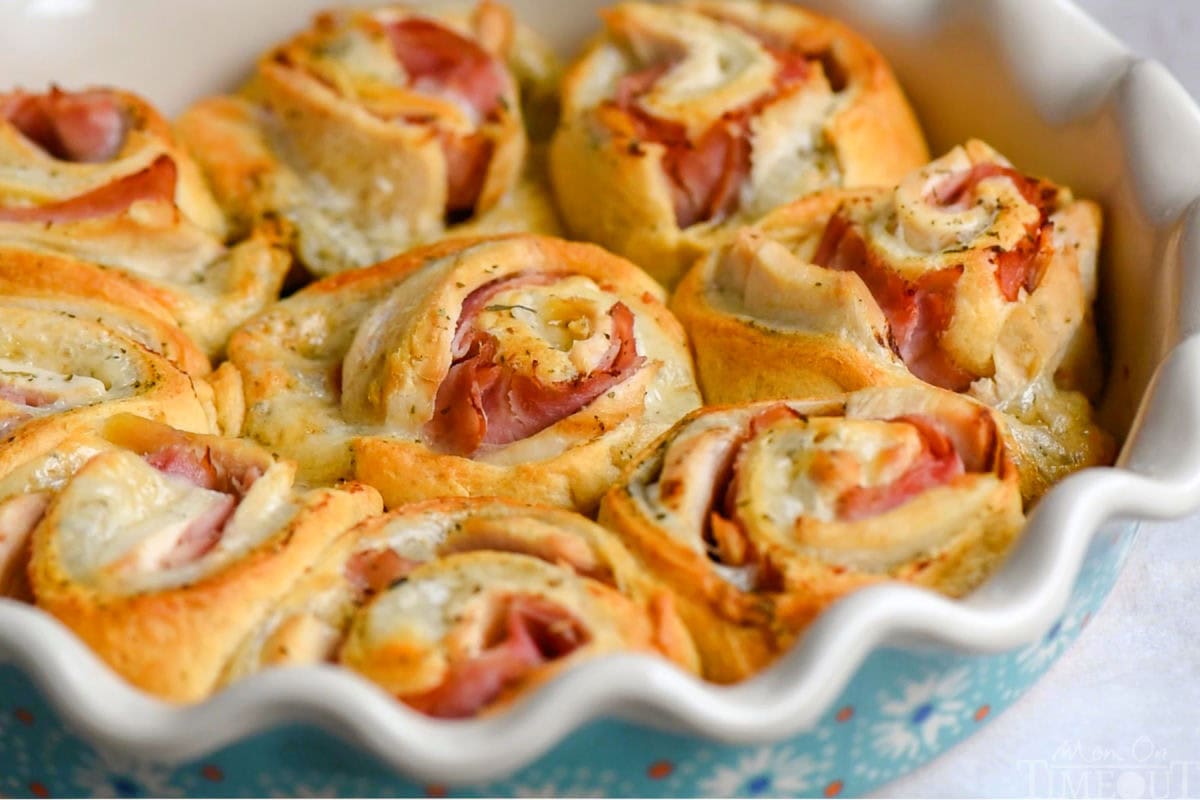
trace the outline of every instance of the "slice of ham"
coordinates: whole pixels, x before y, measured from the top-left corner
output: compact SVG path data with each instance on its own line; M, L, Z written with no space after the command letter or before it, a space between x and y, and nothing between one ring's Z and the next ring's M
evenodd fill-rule
M387 546L382 548L362 550L352 555L347 561L343 573L361 599L387 590L406 578L421 563L401 555Z
M175 162L164 154L143 169L78 196L38 206L0 206L0 222L41 223L63 223L119 215L136 202L146 200L170 200L174 197L177 174Z
M43 517L52 497L50 492L40 491L13 497L0 503L0 596L32 601L32 594L28 584L26 570L29 558L30 534Z
M908 424L916 429L922 440L923 450L903 474L888 484L869 487L855 487L843 493L837 500L838 517L845 521L857 521L877 516L900 506L929 489L946 484L965 472L963 460L949 437L944 434L933 420L920 415L911 415L891 420Z
M466 217L472 213L483 188L494 149L492 140L480 133L464 136L452 133L442 133L440 140L447 166L447 189L446 212L451 218Z
M694 140L689 139L683 124L656 117L643 109L638 102L673 65L669 62L656 64L623 76L617 83L612 105L624 112L632 124L634 140L630 152L640 152L639 142L651 142L663 146L662 167L670 188L677 225L681 228L708 221L721 219L736 211L739 191L751 167L750 121L767 105L805 81L811 73L807 55L773 46L767 46L778 65L773 90L739 108L727 112Z
M953 442L932 419L922 415L907 415L890 421L907 423L916 429L922 441L922 450L904 473L888 484L870 487L855 487L842 493L837 500L837 516L841 521L852 522L870 518L894 509L929 489L946 484L965 472L964 463ZM730 448L713 481L713 500L705 537L711 559L728 566L741 566L755 562L758 557L737 508L739 489L748 443L773 426L791 419L803 419L800 414L783 403L768 408L752 418L742 435Z
M812 262L826 268L857 273L878 304L889 324L893 348L916 376L937 386L955 391L965 391L976 376L957 365L941 346L940 338L953 316L956 285L962 271L961 265L925 273L915 281L909 281L896 273L868 247L861 233L844 215L837 213L828 222Z
M144 460L160 472L182 478L195 486L215 491L219 490L219 479L209 448L194 448L175 445L163 448L143 456Z
M115 94L106 90L93 90L78 92L65 92L55 87L45 94L31 94L19 91L0 96L0 115L17 129L26 138L48 154L59 160L81 163L96 163L110 161L118 155L127 135L129 120L121 102Z
M1044 211L1052 210L1057 201L1058 190L1053 184L1021 173L1011 167L991 162L974 164L971 168L952 174L932 189L932 199L942 207L962 209L968 208L981 181L1000 176L1010 179L1026 201Z
M490 297L518 282L544 284L556 280L558 276L543 274L511 276L479 287L464 301L452 346L452 363L436 394L434 418L426 425L426 435L433 444L449 454L472 456L483 445L502 445L524 439L581 410L605 392L627 379L645 362L637 352L632 311L619 300L607 311L612 321L611 344L592 372L569 380L545 383L538 377L516 372L509 364L496 363L498 340L494 334L474 328L475 319Z
M239 499L232 495L225 495L221 503L212 505L206 512L190 522L180 535L172 548L163 557L159 564L162 569L173 569L191 564L213 550L221 540L226 525L236 510Z
M712 494L708 523L704 536L710 557L719 563L729 566L741 566L753 560L754 556L752 544L737 511L737 500L740 484L740 477L748 443L770 427L784 421L804 418L787 404L780 403L763 410L753 417L745 429L729 448L713 479Z
M184 441L173 441L142 455L145 461L160 472L182 479L197 487L226 495L220 502L212 505L200 516L190 522L159 564L162 569L171 569L187 565L203 557L217 546L241 499L262 473L258 465L233 463L217 454L208 446Z
M387 24L385 28L395 55L404 68L414 90L438 96L448 96L470 108L477 122L494 119L504 102L506 83L503 68L499 61L475 41L429 19L414 16ZM492 141L481 133L466 135L446 132L441 135L440 141L447 164L447 215L469 215L475 207L483 187L494 149Z
M1026 201L1039 209L1039 220L1027 227L1027 234L1011 251L994 248L997 282L1003 296L1010 302L1017 301L1022 286L1030 293L1037 287L1051 243L1049 218L1057 205L1058 189L1053 184L1021 173L1011 167L989 162L974 165L969 169L952 174L931 190L931 200L942 207L961 210L970 206L980 182L995 177L1005 177L1013 183Z
M497 622L479 653L463 659L452 659L441 683L430 691L400 697L403 702L429 715L444 718L463 718L473 716L499 697L508 688L519 683L544 665L569 655L590 640L586 627L567 610L543 598L526 595L509 597L497 614Z
M501 107L506 89L502 64L477 42L428 18L412 16L386 25L386 31L396 58L402 64L414 88L437 94L452 93L475 109L480 118L488 118Z
M55 394L17 383L13 384L0 383L0 400L2 400L31 408L38 408L51 405L58 399Z

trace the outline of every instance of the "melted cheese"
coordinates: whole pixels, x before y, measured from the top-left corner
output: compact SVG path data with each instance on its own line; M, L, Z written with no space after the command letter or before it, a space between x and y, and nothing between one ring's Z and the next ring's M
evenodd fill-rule
M841 185L841 173L836 155L826 135L825 128L843 99L833 93L827 81L819 75L807 80L802 89L766 106L750 123L751 167L748 179L742 186L739 207L741 217L757 219L777 207L822 188Z
M846 491L855 487L875 487L889 484L905 472L922 451L922 443L912 426L901 423L840 418L814 418L808 422L790 421L775 426L746 445L737 501L745 520L767 517L782 529L792 528L801 517L826 522L836 521L838 499Z
M235 560L267 536L278 530L295 510L285 491L291 484L291 466L276 463L255 483L226 524L217 545L195 561L167 570L161 564L191 524L230 502L230 495L199 487L180 477L160 472L134 453L117 450L97 457L78 473L63 492L61 502L66 511L60 517L58 533L64 567L75 581L100 583L125 592L156 590L189 584Z
M571 276L548 286L524 286L497 293L479 314L475 328L496 334L498 342L497 362L511 366L518 373L535 376L546 382L564 381L590 373L609 351L612 341L612 322L607 312L619 299L601 290L590 279L580 276Z
M80 406L104 397L109 388L102 382L90 376L44 368L32 363L25 363L0 357L0 388L8 387L19 392L26 391L53 398L49 403L33 403L29 405L37 408L48 407L55 411Z
M672 65L637 102L653 116L684 123L690 135L696 136L724 113L737 109L772 90L778 66L775 60L753 35L736 27L678 7L641 3L627 3L609 15L609 27L616 27L640 62L649 65L667 62Z
M1038 209L1026 201L1012 181L1004 176L993 176L980 181L973 194L974 202L966 208L940 205L934 198L937 188L972 168L974 162L963 147L957 147L944 156L907 176L894 193L894 211L875 217L869 227L870 241L902 274L915 275L959 262L963 248L1011 248L1026 235L1026 226L1037 223L1040 216ZM997 154L989 150L976 156L988 155L999 164L1009 165Z

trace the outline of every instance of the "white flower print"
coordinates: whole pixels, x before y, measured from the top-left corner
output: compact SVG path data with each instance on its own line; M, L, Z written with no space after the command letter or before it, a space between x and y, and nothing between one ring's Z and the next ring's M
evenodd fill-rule
M813 788L813 783L822 765L811 754L795 752L793 748L785 747L763 747L739 758L735 764L718 766L710 775L699 782L700 793L705 796L721 797L796 796L804 794Z
M580 767L557 767L533 776L530 782L520 782L501 791L491 792L529 798L550 797L585 798L610 796L619 776L617 772L610 770L595 771L585 766Z
M332 774L323 774L312 772L294 772L281 768L277 768L261 773L257 778L258 787L256 793L261 796L276 798L325 798L348 797L368 797L381 795L380 783L367 778L342 773Z
M93 797L179 797L183 795L182 787L172 782L173 768L164 765L97 750L87 750L80 753L79 761L72 769L71 777L73 785L87 790Z
M551 781L537 784L520 784L511 789L513 796L523 798L553 798L557 797L574 798L596 798L609 796L605 791L594 785L584 785L576 786L560 784Z
M1015 662L1019 669L1026 674L1034 674L1042 671L1058 658L1073 640L1076 629L1082 626L1091 605L1090 598L1082 597L1077 593L1071 600L1063 614L1040 639L1017 652Z
M910 759L935 748L944 731L958 730L968 706L961 697L969 686L969 672L965 667L946 673L933 673L922 679L902 684L897 693L880 692L879 708L882 719L871 726L874 749L889 759Z

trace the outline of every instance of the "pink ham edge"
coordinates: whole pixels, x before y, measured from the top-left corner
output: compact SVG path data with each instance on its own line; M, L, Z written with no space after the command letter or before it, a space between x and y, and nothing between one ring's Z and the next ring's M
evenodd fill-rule
M51 492L40 491L13 497L0 503L0 596L32 600L25 572L29 556L29 539L34 529L43 517L52 497Z
M163 569L172 569L192 563L213 550L220 541L226 525L236 510L241 498L261 474L257 467L252 467L243 474L235 474L219 468L213 461L210 448L177 443L172 443L142 456L148 464L161 472L185 480L195 486L209 490L222 492L226 497L189 524L180 535L174 546L163 558L160 565Z
M386 31L395 56L405 69L414 90L436 96L448 95L470 106L480 121L494 118L503 103L505 80L500 62L473 40L426 18L409 17L386 25ZM482 190L494 149L491 140L477 132L466 136L452 133L441 134L440 141L447 164L447 214L472 212Z
M49 392L13 384L0 383L0 400L32 408L39 408L53 404L58 398Z
M202 515L191 522L181 534L174 546L163 558L160 564L162 569L172 569L193 563L212 551L221 540L225 526L236 510L238 499L232 495L225 495L222 501L214 505Z
M954 391L965 391L976 377L956 364L941 346L940 337L952 318L957 281L962 272L961 265L928 272L911 282L894 272L870 249L854 224L839 212L830 217L812 260L814 264L833 270L853 272L859 275L887 319L895 350L915 376L931 384Z
M608 312L613 321L612 343L594 371L577 379L546 384L537 378L515 373L508 365L494 363L498 342L493 334L473 329L474 319L492 296L504 289L519 285L547 285L561 276L553 274L523 273L490 282L472 292L464 301L452 346L453 362L436 394L434 418L426 425L426 434L433 444L454 455L471 456L483 444L501 445L524 439L579 411L606 391L624 381L645 362L637 352L633 314L623 302L616 302Z
M908 424L917 429L924 445L921 454L900 477L887 484L873 487L857 487L842 494L838 499L838 514L841 519L851 522L878 516L902 505L921 493L950 482L965 472L964 464L952 441L938 427L935 421L923 415L910 415L891 420Z
M142 170L75 197L39 206L0 206L0 222L37 223L63 223L119 215L136 202L146 200L172 200L175 192L177 169L172 159L164 154Z
M751 152L749 122L764 106L806 79L810 73L806 55L770 45L763 41L778 64L774 88L763 96L723 115L694 141L690 140L682 124L652 116L636 103L672 66L671 61L655 64L624 76L617 83L612 105L626 113L632 123L636 139L659 144L665 148L662 165L672 197L677 227L684 229L701 222L723 218L736 209L739 191L751 168ZM631 152L638 152L636 140L631 147ZM761 39L756 31L747 31Z
M1025 200L1039 209L1041 219L1027 228L1027 235L1011 250L995 253L996 278L999 289L1008 302L1017 301L1021 287L1032 293L1041 279L1042 254L1050 247L1049 218L1057 204L1058 190L1053 184L1025 175L1010 167L991 162L984 162L950 175L931 190L929 199L935 204L953 210L962 210L968 208L981 181L996 177L1007 177L1017 188Z
M93 90L67 93L53 86L47 94L32 94L19 91L0 96L0 115L17 129L23 136L56 159L79 163L97 163L109 161L117 156L127 136L128 118L118 97L108 90Z
M500 696L504 690L526 678L532 672L553 661L567 656L589 640L586 629L570 612L542 598L525 595L518 595L507 599L497 641L466 660L452 661L441 683L427 692L400 697L403 702L429 715L444 718L463 718L473 716Z
M405 578L421 563L401 555L392 549L385 548L363 550L355 553L347 560L343 573L358 594L362 598L384 591Z
M924 415L907 415L889 421L906 423L917 429L924 446L918 457L902 475L888 484L874 487L858 487L845 492L838 498L837 519L848 522L861 521L887 512L902 505L925 491L949 483L965 472L965 466L951 439L940 429L936 420ZM732 444L714 480L713 499L706 532L710 553L722 563L737 566L753 559L750 543L736 506L737 492L748 443L770 427L787 419L802 419L801 415L783 403L766 409L751 419L743 435ZM721 557L724 553L741 551L744 555L732 563Z

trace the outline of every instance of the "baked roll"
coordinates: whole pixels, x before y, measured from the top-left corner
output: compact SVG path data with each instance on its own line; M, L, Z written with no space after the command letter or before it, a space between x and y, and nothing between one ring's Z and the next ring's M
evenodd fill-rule
M341 537L245 641L226 671L226 682L268 667L334 660L372 679L412 707L438 717L467 717L497 709L576 662L617 651L638 650L663 654L688 669L696 669L694 646L674 610L673 597L637 565L613 534L573 512L493 499L444 499L417 504L367 520Z
M780 401L703 409L684 419L630 467L601 503L599 522L613 529L647 568L675 591L680 612L700 652L705 677L720 682L736 681L757 672L785 650L821 610L849 591L889 579L916 583L957 597L979 584L1003 557L1024 522L1018 480L997 415L980 404L947 392L917 387L866 390L826 400Z
M693 341L700 383L710 403L825 394L876 385L921 381L974 397L1010 415L1026 496L1033 498L1069 471L1110 460L1113 442L1092 420L1088 397L1097 394L1103 378L1092 311L1101 220L1099 207L1044 179L1024 175L983 142L971 141L906 177L894 190L831 191L801 199L738 233L731 244L701 259L678 288L671 304Z
M195 165L176 143L167 122L144 100L126 92L108 88L69 92L54 88L44 94L0 93L0 244L36 251L60 253L125 271L156 288L160 300L209 355L218 355L230 330L275 297L290 265L286 252L274 246L276 234L264 228L233 248L225 245L225 221Z
M294 466L245 441L185 433L132 416L110 419L103 435L117 447L97 454L83 465L54 499L33 534L29 576L36 603L68 626L116 671L138 687L170 701L187 702L201 699L212 690L224 665L244 635L335 537L367 515L381 510L376 492L358 484L301 492L293 488Z
M591 509L635 453L699 403L687 347L679 325L661 303L662 289L635 266L594 246L527 234L487 239L451 240L410 252L371 268L344 273L311 285L241 328L230 341L230 358L245 380L246 434L299 462L303 478L320 483L353 476L379 489L389 507L430 497L496 495L569 508Z
M216 422L211 389L203 380L188 375L163 356L147 350L137 341L89 317L66 310L51 310L53 303L21 304L25 298L0 296L0 430L0 479L18 466L49 451L73 433L122 411L154 418L183 429L199 432L213 431ZM64 309L73 307L69 296L61 302Z
M68 257L0 245L0 301L8 306L63 312L90 319L135 341L147 350L162 356L186 373L196 377L210 374L211 365L207 356L177 324L154 287L133 277Z
M468 13L422 14L399 5L361 10L330 10L317 16L312 27L265 54L243 96L206 99L183 115L177 129L201 162L222 204L244 224L276 214L292 225L298 255L311 272L322 275L374 263L451 232L458 234L519 230L558 231L548 194L522 178L527 146L517 77L508 65L518 40L528 49L528 33L521 36L507 8L485 0Z
M572 234L600 243L636 262L664 284L673 286L699 254L724 240L731 231L802 195L827 187L889 185L929 159L922 133L887 64L869 43L838 22L783 2L726 3L713 0L687 0L670 4L625 2L602 12L606 30L565 75L562 91L563 116L551 148L551 175L560 210Z
M30 535L43 516L52 498L75 472L95 454L110 448L111 444L90 430L70 435L51 449L12 469L0 479L0 596L32 602L33 598L27 575Z

